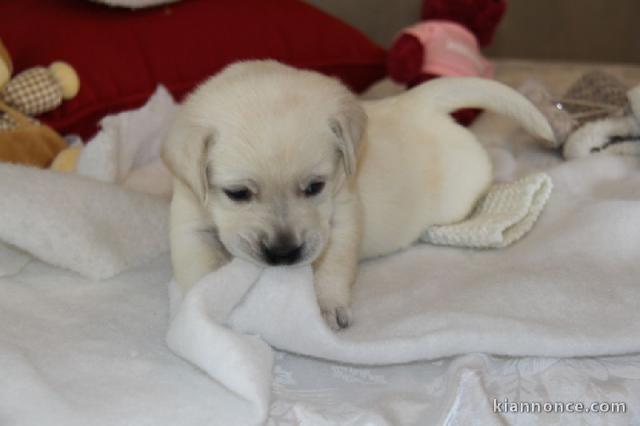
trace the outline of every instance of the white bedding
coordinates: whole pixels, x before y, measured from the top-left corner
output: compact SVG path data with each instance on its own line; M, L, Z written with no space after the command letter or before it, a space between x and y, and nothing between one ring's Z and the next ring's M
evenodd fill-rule
M212 424L242 424L254 414L234 398L227 398L215 382L169 352L163 341L168 319L166 284L171 274L166 254L148 264L101 282L88 280L75 274L34 261L22 268L7 268L0 287L0 424L172 424L187 425ZM278 352L275 359L272 401L269 424L319 424L534 424L539 422L563 424L627 424L640 422L640 355L611 358L556 359L546 358L502 358L473 354L433 361L381 367L350 366ZM486 116L476 126L499 165L498 178L510 180L514 176L561 164L561 159L530 144L520 132L496 117ZM516 401L626 401L627 414L545 414L535 415L493 414L492 399ZM602 159L610 165L584 179L592 179L590 193L575 194L579 203L596 196L612 202L605 206L620 205L640 197L635 186L613 185L617 181L637 178L637 160ZM636 268L602 271L602 277L625 277L629 283ZM563 68L541 67L552 83L560 84L554 75L567 76ZM581 168L587 173L600 165L599 160ZM446 349L434 348L432 353L447 353ZM507 64L517 71L525 65ZM10 261L21 266L22 258ZM621 173L615 172L618 163Z
M168 256L163 256L147 265L102 282L86 280L76 274L33 261L19 275L1 278L0 327L0 425L174 425L245 424L238 415L244 411L235 399L211 401L226 395L207 375L171 353L165 343L168 309L165 283L171 276ZM511 424L539 424L543 419L550 424L638 424L640 401L640 356L569 359L542 358L509 358L472 354L434 361L379 367L361 367L276 352L269 425L350 425L505 424L492 415L492 398L516 401L625 401L632 415L523 414L517 421L514 414L504 415L505 421Z

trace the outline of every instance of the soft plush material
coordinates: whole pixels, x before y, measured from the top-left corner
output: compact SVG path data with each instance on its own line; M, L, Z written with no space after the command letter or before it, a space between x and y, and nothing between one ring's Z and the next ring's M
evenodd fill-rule
M1 121L9 126L0 125L0 162L5 162L40 167L47 167L61 151L67 147L66 141L57 133L47 126L36 122L0 101L0 114L7 114Z
M640 323L637 250L640 234L637 218L640 213L640 160L597 155L581 161L562 162L551 153L540 152L523 132L502 130L501 134L509 134L508 144L488 147L498 176L505 182L541 169L552 177L556 188L537 224L525 238L507 249L487 251L464 250L420 244L404 252L363 263L354 291L354 325L338 334L330 331L322 320L314 295L311 268L262 268L237 260L204 278L184 298L172 287L173 314L166 337L173 351L200 369L176 362L158 342L162 337L156 322L167 324L166 311L157 309L158 297L168 304L165 287L170 278L169 258L165 255L146 265L100 283L90 283L73 274L35 262L26 266L23 252L0 253L7 262L6 272L19 274L2 278L0 356L8 367L5 382L19 391L0 394L0 410L25 424L36 424L44 418L51 425L140 423L171 424L258 424L266 420L271 394L285 380L270 346L337 362L377 365L431 359L475 352L517 356L593 356L640 352ZM116 191L127 191L119 186L84 178L85 192L69 192L69 200L95 201L105 215L87 215L86 221L97 229L108 229L109 235L76 234L71 227L65 233L47 234L42 224L52 223L45 214L31 213L21 224L30 228L11 244L38 239L40 251L21 244L30 254L51 262L41 253L54 253L71 264L80 252L72 249L72 237L85 239L101 250L94 258L94 269L111 260L107 253L118 252L132 240L149 251L166 249L166 241L155 240L152 218L167 213L167 203L131 204L129 200L161 199L133 190L118 199L95 189L109 185ZM24 194L22 183L31 178L56 182L55 173L0 165L2 192ZM143 110L111 118L126 129L128 120L150 125L138 135L143 141L163 127L162 120L142 120L143 114L163 114L158 104L168 100L159 92ZM77 204L58 204L51 186L48 197L38 193L31 207L50 205L61 225ZM396 424L417 424L420 414L405 408L413 403L405 399ZM488 404L472 364L465 374L475 385L466 388ZM10 232L21 221L16 212L0 219L0 232ZM130 212L117 221L103 222L108 210ZM140 148L127 131L109 132ZM155 152L142 149L138 158L154 158ZM460 396L455 393L442 396L448 404ZM549 400L579 399L574 393ZM206 381L201 370L216 380ZM302 397L291 392L289 400ZM496 421L487 410L484 417ZM58 186L69 188L67 179ZM11 204L0 206L3 213Z
M530 99L547 118L555 134L554 140L549 143L554 148L561 147L566 159L583 157L603 150L618 151L627 139L634 139L633 119L630 128L623 117L631 112L629 107L631 99L626 96L629 88L622 80L611 74L596 69L587 72L578 78L564 94L552 93L543 82L535 78L528 79L518 90Z
M64 62L56 62L47 67L33 67L16 74L0 91L0 100L15 108L24 114L35 116L55 109L66 99L71 99L76 95L79 89L79 81L74 69Z
M164 87L160 86L143 107L134 111L129 111L105 117L100 123L101 130L85 147L79 154L75 167L78 174L104 182L115 183L124 187L139 191L162 196L168 201L172 192L172 177L164 165L160 157L160 146L169 129L177 106L172 97Z
M568 163L548 170L558 187L539 223L527 237L509 249L478 252L421 245L403 253L363 263L354 290L352 327L335 334L326 327L316 302L311 268L270 268L263 270L238 259L202 279L179 303L179 292L173 287L174 316L166 339L176 353L203 369L250 407L243 411L254 413L257 422L263 420L272 378L265 372L271 369L273 356L264 342L285 351L342 362L360 364L396 364L474 352L485 352L509 356L576 357L626 354L640 352L639 310L640 290L637 280L640 268L635 261L640 229L635 219L640 213L640 200L633 188L640 183L637 160L602 156L588 161ZM609 198L598 194L620 194ZM497 165L501 168L509 165L508 161Z
M105 279L150 260L169 249L168 237L169 197L172 181L168 170L161 164L159 144L175 110L175 102L162 86L141 110L102 119L102 131L79 153L75 173L63 173L47 170L40 170L0 163L0 242L5 242L51 264L80 273L93 279Z
M95 132L98 121L106 114L142 105L159 83L165 85L174 96L180 98L206 78L232 61L254 58L273 58L292 65L311 69L337 76L358 92L384 75L384 51L355 29L301 1L289 0L245 0L240 2L231 0L190 0L153 8L136 10L113 8L85 0L22 0L0 2L0 34L13 58L16 71L37 65L46 65L56 60L65 60L77 70L82 85L78 96L42 119L63 134L73 132L87 138Z
M25 265L17 252L11 270L1 267L11 263L11 253L0 248L0 360L3 366L0 399L3 425L48 426L117 426L142 425L165 426L243 426L258 423L256 405L233 394L198 368L174 354L165 343L168 315L166 282L171 278L169 255L105 281L94 282L76 274L34 260ZM448 418L453 425L553 424L567 426L634 425L640 423L640 356L587 358L507 357L476 353L435 360L385 366L350 365L274 351L268 426L319 425L381 426L413 426ZM625 401L628 409L625 414L501 414L492 412L492 399L515 401ZM255 384L255 393L264 395L264 388ZM230 373L244 369L232 366Z
M387 69L390 77L397 81L413 86L434 77L445 75L472 75L492 73L483 62L484 60L477 52L478 46L485 47L489 45L507 7L507 0L423 0L422 9L422 22L400 32L389 51L387 62ZM434 52L429 42L429 31L423 31L421 24L435 23L448 22L453 25L459 26L469 34L458 35L458 29L452 35L448 44L444 44L441 50L450 50L449 56L460 55L460 60L472 60L478 68L473 74L461 74L458 69L452 74L441 67L430 66L431 55L442 56L441 52ZM471 37L471 41L466 40Z
M50 169L55 171L66 172L74 172L76 169L76 164L79 156L82 150L83 144L77 144L71 145L60 152L58 154L50 165Z
M401 31L392 44L387 55L386 66L388 74L393 80L411 87L434 78L449 75L478 75L492 77L494 68L481 54L478 49L489 45L507 6L507 0L422 0L422 22ZM481 111L476 109L462 109L453 114L457 121L465 126L471 124ZM438 25L448 21L450 28L438 36L443 40L434 43L432 24Z
M168 246L168 212L166 200L144 194L135 193L121 187L76 175L9 164L0 163L0 241L7 243L51 264L75 271L94 279L104 279L145 262L166 251Z
M431 77L440 76L479 76L489 78L493 77L493 66L480 52L477 40L472 32L463 26L454 22L442 20L432 20L419 23L403 30L394 43L387 59L388 75L396 81L410 85L427 80ZM412 54L416 42L419 46L419 50Z

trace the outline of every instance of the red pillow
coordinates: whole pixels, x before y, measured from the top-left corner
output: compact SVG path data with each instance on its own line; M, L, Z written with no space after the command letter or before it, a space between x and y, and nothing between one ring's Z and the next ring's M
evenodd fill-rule
M78 72L81 84L78 96L40 118L62 133L77 133L86 138L94 134L98 120L106 114L142 105L159 83L163 84L178 98L230 62L252 58L273 58L298 67L308 68L339 77L354 90L361 91L384 74L384 51L359 32L338 20L308 5L296 0L185 0L171 5L135 11L111 8L85 0L21 0L17 1L0 1L0 36L7 46L14 60L16 71L36 65L47 65L55 60L63 60L71 64Z

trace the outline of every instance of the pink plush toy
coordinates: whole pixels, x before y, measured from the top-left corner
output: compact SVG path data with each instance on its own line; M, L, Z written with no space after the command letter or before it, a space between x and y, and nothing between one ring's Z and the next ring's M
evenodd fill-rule
M432 76L477 76L489 78L493 77L493 66L480 52L478 42L473 33L463 26L452 21L432 20L417 24L402 31L401 35L409 35L415 38L420 44L425 53L419 57L420 61L416 64L410 61L388 61L390 75L400 81L409 83L423 75Z
M433 78L444 76L476 76L489 78L493 76L493 68L480 52L480 48L488 46L507 7L507 0L423 0L422 22L403 30L396 38L387 56L387 70L390 77L395 81L411 87ZM477 110L464 110L453 115L464 124L470 123L477 114Z

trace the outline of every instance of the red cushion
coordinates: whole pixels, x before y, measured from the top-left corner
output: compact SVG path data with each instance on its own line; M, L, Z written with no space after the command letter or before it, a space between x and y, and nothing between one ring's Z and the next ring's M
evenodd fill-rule
M65 60L77 70L81 83L79 95L41 118L62 133L75 132L86 138L95 132L97 123L105 114L141 106L159 83L163 84L178 98L227 64L240 59L259 58L274 58L298 67L308 68L339 77L354 90L361 91L384 74L384 51L356 30L307 4L294 0L185 0L171 5L135 11L111 8L85 0L14 0L0 2L0 34L14 59L16 72L35 65L47 65L55 60Z

